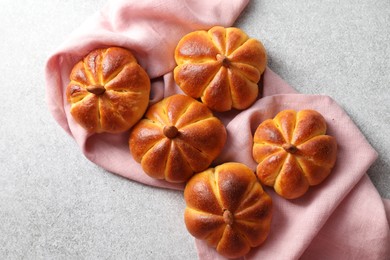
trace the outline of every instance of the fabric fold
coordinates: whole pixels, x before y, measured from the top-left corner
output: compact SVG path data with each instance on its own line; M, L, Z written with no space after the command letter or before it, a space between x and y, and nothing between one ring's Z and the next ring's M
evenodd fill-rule
M390 255L390 246L388 222L386 215L385 208L380 206L382 200L366 173L356 185L341 202L333 213L327 220L325 224L315 237L311 241L308 246L299 259L311 259L315 258L322 259L389 259ZM349 221L355 219L360 221Z

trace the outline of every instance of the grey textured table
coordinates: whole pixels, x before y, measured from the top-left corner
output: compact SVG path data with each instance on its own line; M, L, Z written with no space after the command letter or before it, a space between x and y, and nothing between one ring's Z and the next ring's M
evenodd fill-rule
M54 122L45 105L43 71L45 59L85 18L103 6L105 0L66 1L22 0L1 0L0 5L0 66L1 70L0 85L0 170L0 259L197 259L193 240L186 231L182 219L184 201L180 192L148 187L119 177L105 171L85 159L73 140ZM389 0L367 1L289 1L265 1L253 0L235 24L245 30L250 36L260 39L264 43L269 55L269 67L301 93L329 95L344 108L379 154L379 158L367 172L382 196L390 199L390 22L390 4Z

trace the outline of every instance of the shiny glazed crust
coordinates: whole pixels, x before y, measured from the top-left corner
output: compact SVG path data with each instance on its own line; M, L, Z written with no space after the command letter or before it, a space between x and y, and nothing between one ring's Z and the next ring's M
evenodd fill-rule
M150 80L147 74L144 70L137 62L131 52L125 49L117 47L112 47L104 49L98 49L91 52L82 60L75 65L70 75L70 82L67 87L66 92L67 98L71 105L70 111L75 121L91 133L98 133L102 132L117 133L122 132L129 129L142 117L146 110L149 103L150 85Z
M326 122L323 116L315 110L302 110L298 112L291 110L284 110L277 114L275 118L266 120L260 124L254 134L253 157L258 164L256 173L259 179L264 185L272 186L278 194L287 199L292 199L297 198L305 194L309 187L315 185L320 184L330 173L336 161L337 151L337 144L335 138L325 134L327 129Z
M272 201L270 196L266 194L257 179L254 172L248 167L240 163L226 163L194 175L188 182L184 191L184 195L186 206L184 217L186 226L188 230L194 237L204 240L211 246L215 248L219 254L229 258L234 258L242 256L248 253L252 247L256 247L262 244L266 239L269 233L270 229L272 214Z
M259 90L258 83L262 74L266 68L267 58L265 49L260 41L248 37L242 30L233 27L227 28L216 26L207 31L194 31L184 36L179 42L175 51L175 58L177 66L174 70L174 78L176 82L185 93L194 98L200 98L210 109L221 112L233 109L245 109L252 105L258 96Z
M141 163L143 169L149 176L159 179L164 179L169 182L184 182L196 172L202 171L209 167L211 163L220 153L226 141L227 135L225 127L218 118L214 117L211 111L203 104L188 96L177 94L164 99L150 107L145 114L145 118L135 125L131 132L129 140L129 145L131 153L136 161Z

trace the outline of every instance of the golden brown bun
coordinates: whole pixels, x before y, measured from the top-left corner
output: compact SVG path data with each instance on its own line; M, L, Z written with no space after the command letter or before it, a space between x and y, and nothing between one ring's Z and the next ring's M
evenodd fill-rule
M90 133L98 133L102 132L117 133L127 130L133 126L144 114L149 102L150 86L150 80L147 74L137 62L131 52L125 49L117 47L111 47L104 49L98 49L91 52L82 60L75 65L70 75L70 82L66 90L67 99L71 104L71 113L74 119Z
M210 109L221 112L230 110L233 108L241 110L247 108L252 105L258 96L259 89L258 84L260 78L266 67L267 59L265 48L260 41L248 37L242 30L233 27L227 28L216 26L207 31L194 31L184 36L179 42L175 51L175 58L177 66L174 70L174 78L176 82L185 93L194 98L200 98Z
M164 179L169 182L184 182L196 172L204 171L220 153L226 141L227 135L225 127L218 118L214 117L211 111L203 104L187 96L177 94L164 99L150 107L145 114L145 118L135 125L130 134L129 143L130 150L135 160L141 164L143 169L149 176L159 179Z
M184 218L187 229L194 237L204 240L211 246L215 248L222 255L229 258L233 258L240 257L248 253L252 247L256 247L263 243L269 234L272 215L272 201L270 196L265 193L260 183L258 182L254 172L248 167L240 163L226 163L194 175L187 183L184 192L186 206Z
M301 196L308 190L309 186L320 184L330 173L336 161L337 151L337 144L335 138L325 134L327 129L326 122L323 116L315 110L302 110L298 112L291 110L284 110L277 114L274 119L268 119L260 124L254 134L253 157L258 164L257 169L257 176L264 185L273 186L276 192L283 197L289 199L293 199Z

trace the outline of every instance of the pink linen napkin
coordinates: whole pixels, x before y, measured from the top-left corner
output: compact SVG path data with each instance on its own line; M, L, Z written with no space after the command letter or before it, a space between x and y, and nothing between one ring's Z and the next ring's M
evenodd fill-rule
M324 115L328 124L329 133L337 138L339 146L339 154L337 163L331 175L323 184L313 188L302 198L291 201L280 198L271 189L265 188L274 200L274 216L270 235L264 245L251 251L246 259L312 259L315 255L316 259L386 259L390 256L389 247L389 223L386 217L384 202L390 209L388 201L383 202L365 173L377 155L354 124L339 105L329 97L320 95L302 95L298 93L268 68L263 77L263 96L250 108L242 112L214 113L224 122L228 132L228 141L223 151L213 164L229 161L243 162L255 170L255 163L251 157L252 135L258 124L264 119L273 117L280 110L290 108L299 110L307 108L316 109ZM152 79L151 103L155 103L165 97L182 91L174 83L172 72L174 66L173 51L179 39L188 32L199 29L207 29L215 25L231 26L249 0L232 1L228 0L199 0L195 1L155 0L134 1L115 0L110 2L99 12L93 15L70 36L48 59L45 72L47 87L47 104L53 116L60 125L77 143L87 158L110 172L147 185L183 190L183 184L171 184L148 177L131 157L127 143L128 139L128 132L121 134L99 134L89 135L75 123L70 114L64 91L69 81L69 74L74 64L95 47L121 46L131 50ZM224 259L198 239L196 243L200 259Z

